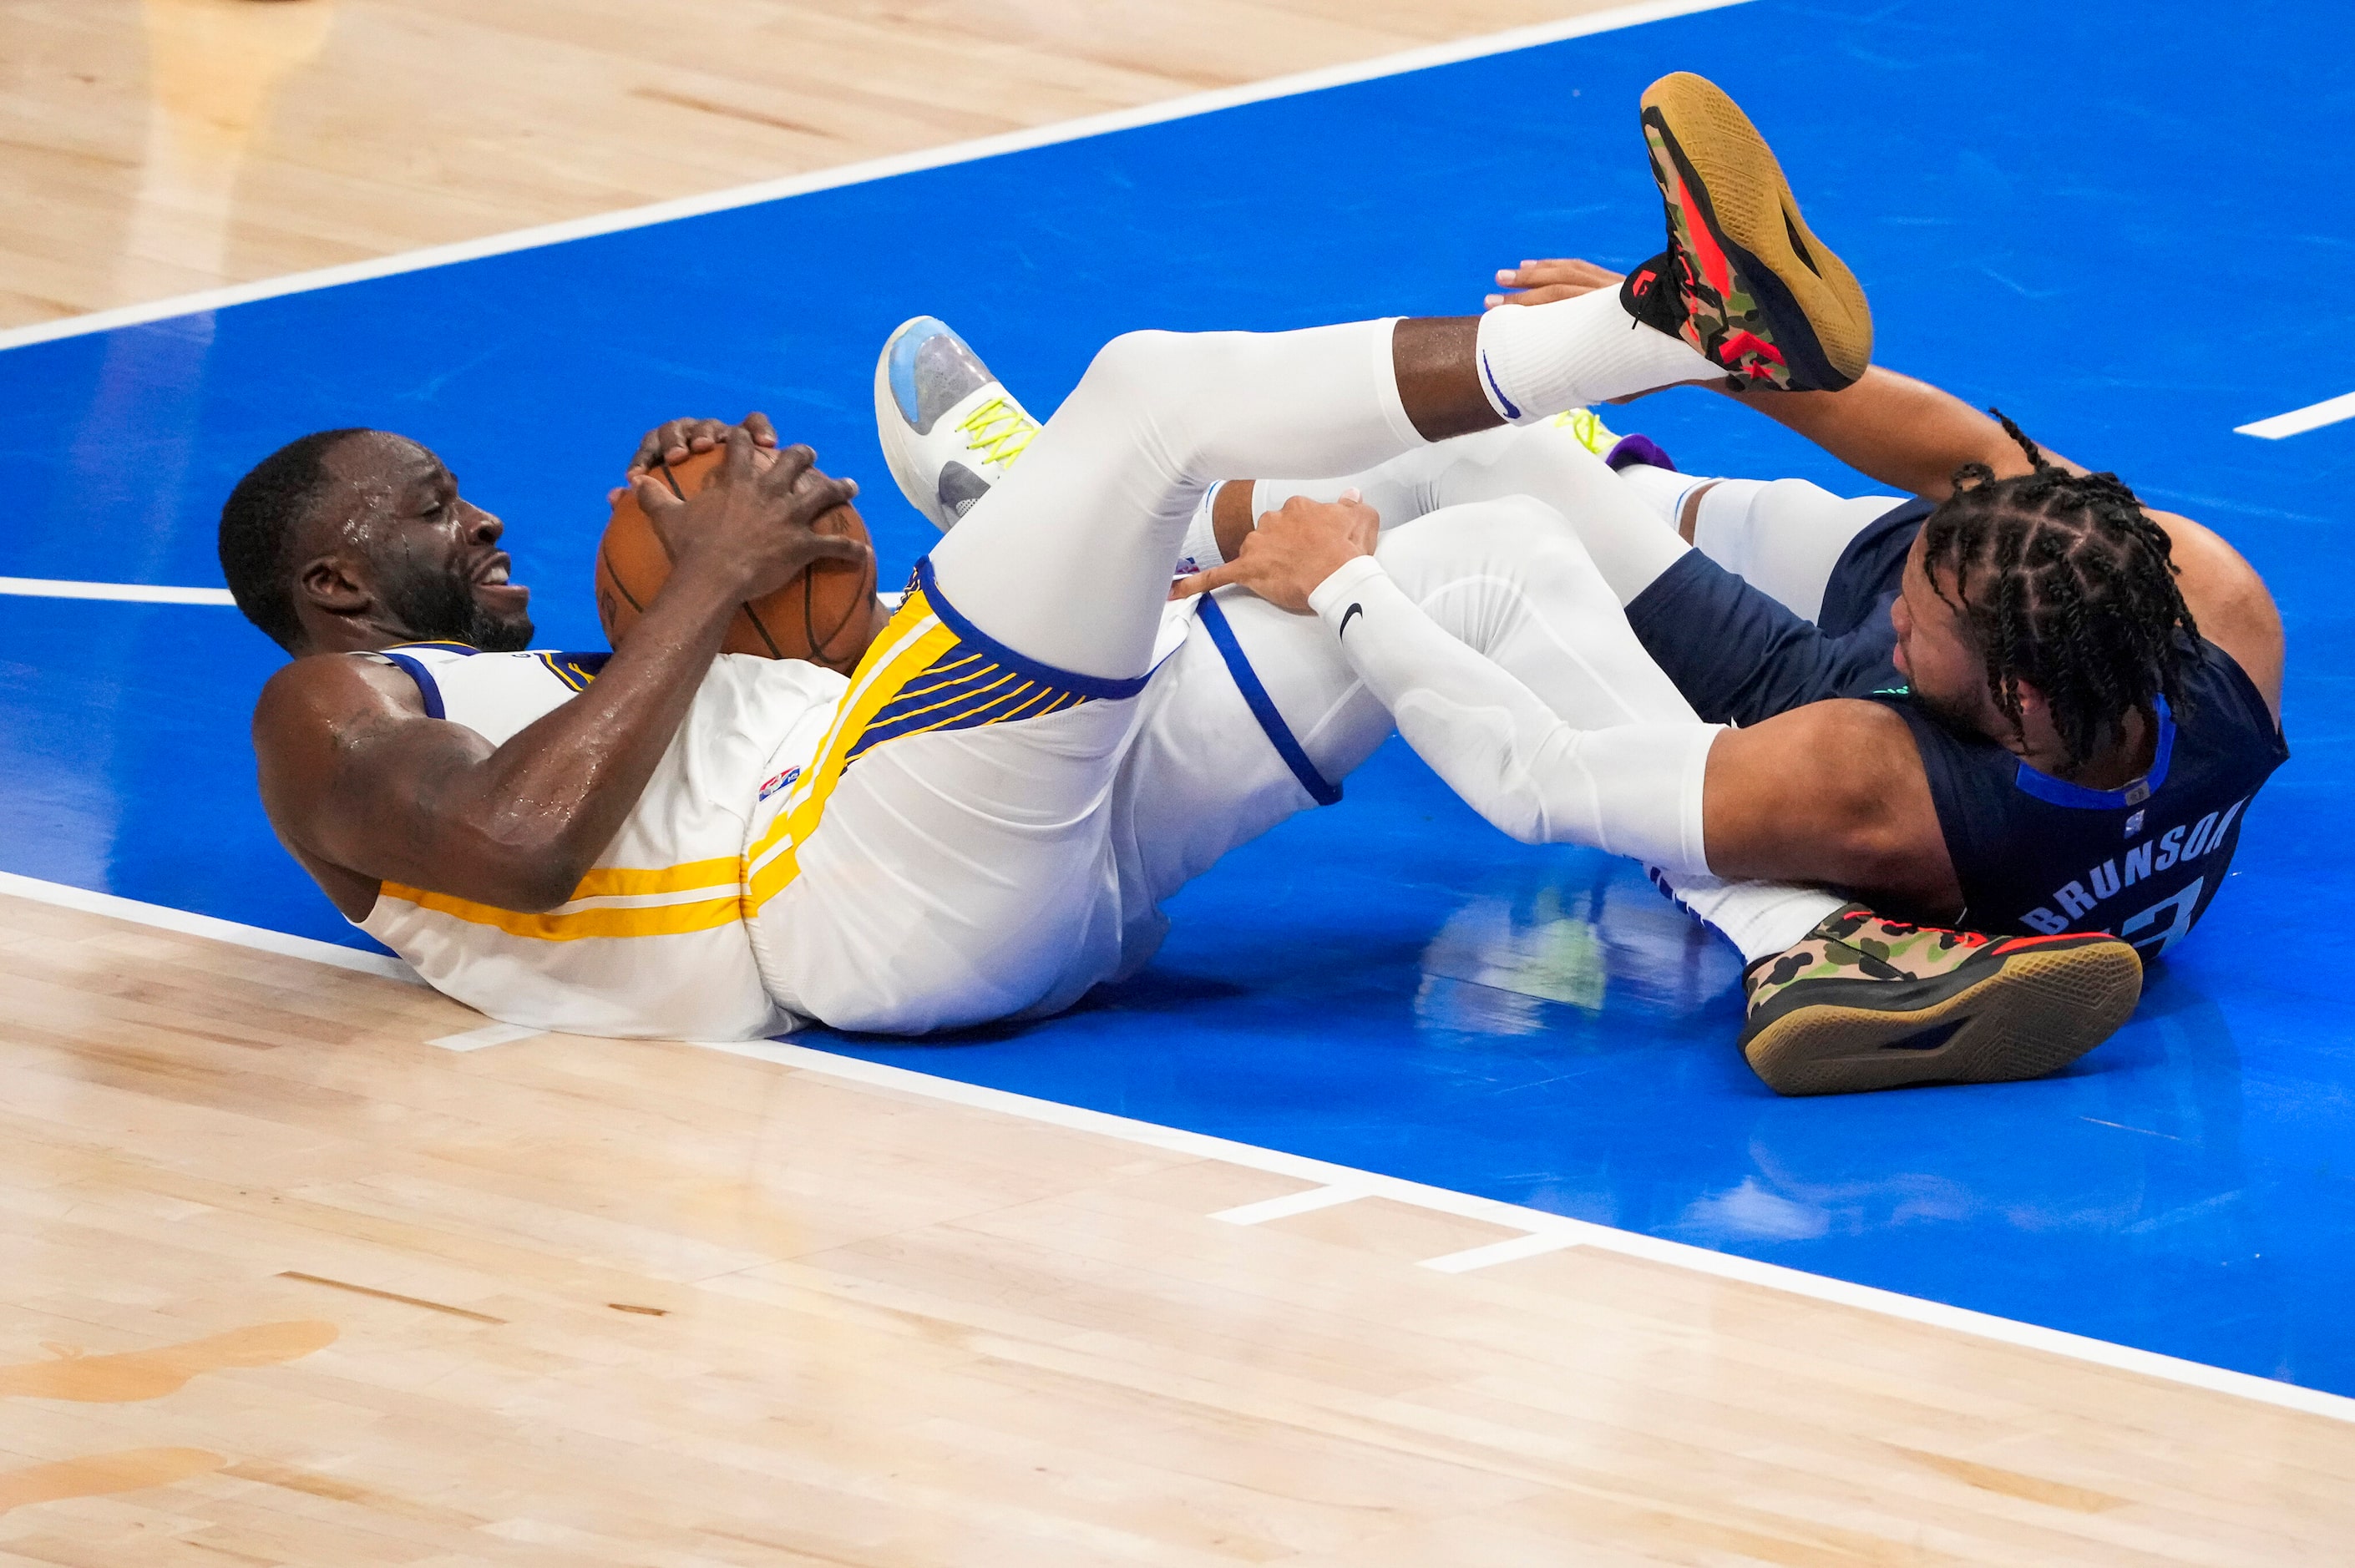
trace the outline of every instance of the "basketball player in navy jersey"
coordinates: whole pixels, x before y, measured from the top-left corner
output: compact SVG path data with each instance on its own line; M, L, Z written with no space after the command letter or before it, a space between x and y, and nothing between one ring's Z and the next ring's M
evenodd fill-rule
M1344 518L1304 512L1252 533L1252 512L1294 495L1330 495L1336 483L1415 506L1524 487L1577 521L1643 646L1704 720L1738 725L1711 755L1712 825L1764 809L1784 814L1785 838L1714 867L1749 876L1828 881L1857 891L1881 911L1999 933L2113 932L2153 958L2189 932L2222 887L2254 793L2288 755L2279 719L2285 646L2279 615L2259 575L2222 537L2183 516L2146 509L2126 483L2044 452L2007 418L1983 416L1936 387L1872 366L1845 388L1799 389L1762 373L1689 377L1797 431L1866 475L1916 498L1839 498L1809 484L1684 475L1649 441L1619 442L1609 462L1676 533L1627 522L1624 512L1577 504L1566 437L1530 429L1444 464L1429 452L1395 460L1409 482L1385 485L1382 471L1319 485L1226 486L1191 539L1199 558L1241 557L1198 580L1245 583L1290 600L1353 556ZM1527 261L1499 272L1492 313L1613 292L1636 321L1695 340L1721 299L1707 274L1734 248L1716 234L1704 176L1676 143L1671 119L1646 115L1670 221L1671 252L1629 278L1577 260ZM1750 969L1753 1022L1810 969L1798 951ZM1790 790L1754 792L1739 783L1750 748L1783 765L1812 758ZM1827 940L1858 921L1846 914L1827 921Z

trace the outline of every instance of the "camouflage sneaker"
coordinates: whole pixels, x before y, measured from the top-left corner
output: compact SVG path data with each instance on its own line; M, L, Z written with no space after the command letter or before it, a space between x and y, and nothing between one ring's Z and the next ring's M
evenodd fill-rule
M2056 1071L2105 1040L2128 1017L2140 995L2141 962L2131 947L2102 933L2002 938L1889 920L1853 902L1827 918L1791 949L1753 962L1744 972L1749 1011L1740 1042L1754 1072L1778 1093L1796 1096L1861 1091L1929 1083L1993 1082L2038 1077Z
M1629 273L1622 285L1621 302L1636 320L1685 341L1741 382L1777 389L1838 390L1853 383L1870 365L1872 332L1869 305L1853 275L1806 228L1774 154L1742 111L1714 83L1681 71L1656 81L1642 96L1642 122L1668 218L1668 250Z
M879 356L873 386L878 433L890 471L911 503L943 532L955 525L1018 460L1041 428L955 332L933 317L918 317L904 323L890 334Z

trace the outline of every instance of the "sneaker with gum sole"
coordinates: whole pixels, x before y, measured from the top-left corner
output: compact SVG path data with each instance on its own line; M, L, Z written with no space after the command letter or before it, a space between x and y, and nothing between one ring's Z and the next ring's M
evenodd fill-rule
M1746 385L1785 390L1838 390L1853 383L1870 365L1873 334L1869 304L1852 272L1807 228L1774 153L1740 108L1719 88L1700 76L1679 72L1658 79L1642 95L1642 122L1668 219L1668 250L1631 272L1622 285L1621 302L1638 321L1677 336Z
M1759 960L1744 973L1750 1006L1740 1043L1753 1071L1776 1092L1792 1096L1846 1093L1934 1083L1985 1083L2041 1077L2057 1071L2108 1038L2130 1015L2139 997L2142 963L2131 946L2102 933L2001 938L1890 920L1853 903L1829 916L1790 950Z

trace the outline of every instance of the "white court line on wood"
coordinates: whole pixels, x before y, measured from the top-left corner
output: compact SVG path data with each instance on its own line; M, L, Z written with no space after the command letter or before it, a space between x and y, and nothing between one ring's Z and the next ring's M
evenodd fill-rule
M471 1030L431 1039L423 1044L450 1051L465 1053L536 1037L549 1032L537 1028L500 1023L494 1023Z
M2235 432L2270 440L2278 440L2355 417L2355 393L2349 393L2279 415L2235 428Z
M170 587L7 577L0 577L0 594L30 597L217 606L234 605L233 595L226 588Z
M1555 1234L1535 1233L1422 1261L1418 1266L1448 1274L1460 1274L1584 1244L1579 1238Z
M773 1041L744 1043L695 1042L705 1048L780 1064L830 1076L1303 1180L1549 1237L1945 1330L2353 1424L2355 1399L1626 1231L1292 1154Z
M0 331L0 350L67 338L663 223L754 204L1117 132L1742 4L1747 0L1643 0L1637 3L1509 30L966 142L459 242Z
M1302 1180L1320 1189L1337 1188L1581 1245L2174 1383L2355 1424L2355 1399L1986 1314L1325 1161L773 1041L687 1043L833 1077ZM108 915L139 923L421 983L404 963L315 941L0 872L0 892Z
M330 943L0 871L0 892L54 906L109 916L144 925L291 957L308 959L335 967L420 985L425 984L410 967L398 958L350 948Z
M1234 1225L1252 1225L1322 1210L1358 1200L1367 1195L1362 1190L1327 1185L1220 1211L1208 1217Z

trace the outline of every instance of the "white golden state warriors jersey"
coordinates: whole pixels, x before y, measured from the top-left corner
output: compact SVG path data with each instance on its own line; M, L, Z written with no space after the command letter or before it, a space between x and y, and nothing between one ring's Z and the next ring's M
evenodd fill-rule
M520 913L387 881L361 927L399 954L437 990L510 1024L597 1035L733 1040L775 1034L802 1022L773 1000L755 964L741 907L747 828L760 800L786 785L818 747L847 683L841 675L811 663L722 653L701 682L688 713L619 833L566 904L545 913ZM456 643L422 643L358 656L401 668L416 681L430 715L464 726L496 747L585 689L607 656L548 652L488 653Z

